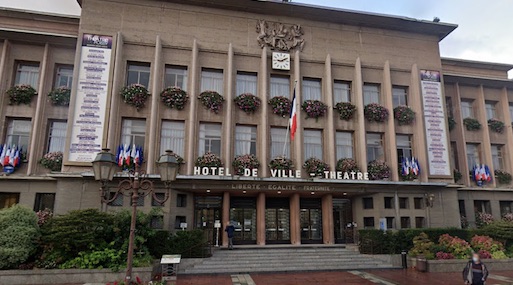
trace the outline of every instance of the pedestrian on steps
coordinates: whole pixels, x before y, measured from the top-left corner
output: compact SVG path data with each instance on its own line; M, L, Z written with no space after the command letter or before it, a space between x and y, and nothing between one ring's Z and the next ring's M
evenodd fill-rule
M471 262L469 261L463 271L463 277L465 284L474 285L484 285L488 277L489 273L487 268L483 262L482 264L479 254L473 253Z
M231 222L229 221L227 224L226 229L225 227L225 232L227 232L228 240L228 249L231 250L233 249L233 240L235 228Z

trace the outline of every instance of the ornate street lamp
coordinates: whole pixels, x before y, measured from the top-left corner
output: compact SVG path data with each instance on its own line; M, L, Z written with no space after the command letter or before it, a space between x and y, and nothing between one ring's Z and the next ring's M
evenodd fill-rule
M154 190L153 182L147 177L145 172L140 170L138 164L135 164L135 169L129 171L127 178L120 181L113 196L110 197L107 185L113 179L114 175L118 168L114 155L109 153L109 149L103 149L92 162L94 175L96 180L101 182L100 194L102 202L107 204L115 200L120 195L127 193L131 198L131 204L132 208L129 241L129 245L127 257L127 266L125 280L125 284L132 284L132 273L133 257L135 234L136 227L137 205L139 197L144 197L151 194L153 199L158 203L163 204L168 200L169 196L171 182L176 180L179 165L172 151L168 151L160 157L157 163L160 174L161 180L165 184L166 191L164 199L159 199Z

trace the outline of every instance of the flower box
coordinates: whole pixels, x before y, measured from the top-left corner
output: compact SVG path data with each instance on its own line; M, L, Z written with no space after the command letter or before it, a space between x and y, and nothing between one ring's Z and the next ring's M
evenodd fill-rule
M494 119L492 118L487 121L489 128L491 131L502 134L504 130L505 126L504 122L500 121L501 120Z
M71 89L65 86L61 86L52 90L48 95L53 105L60 106L69 106L70 103Z
M254 95L250 93L244 93L237 96L234 100L235 104L243 111L248 114L256 112L261 105L261 99Z
M273 170L283 170L287 171L294 170L294 165L292 160L284 156L278 156L271 160L269 164L269 168Z
M18 105L23 104L30 105L31 102L33 97L37 95L37 92L32 86L28 85L15 85L6 91L6 92L9 97L9 105Z
M325 116L325 115L327 111L327 107L325 104L318 100L307 100L303 102L302 106L302 110L306 112L307 118L315 118L316 120L321 117Z
M203 155L197 158L195 162L195 166L198 167L212 167L216 168L223 167L223 164L220 157L214 153L208 152Z
M507 185L511 183L512 179L512 175L509 173L505 171L497 169L498 170L494 170L494 174L495 178L499 184L503 184Z
M272 112L277 115L281 116L285 118L289 116L290 116L291 106L292 108L292 102L288 98L281 96L271 98L268 102L268 103L272 108Z
M402 105L395 108L394 109L394 118L398 121L399 125L411 125L415 120L415 113L411 108L407 106Z
M161 99L162 102L168 107L172 109L175 108L178 110L182 110L184 109L189 97L188 98L187 92L186 92L180 88L175 86L176 87L168 87L162 91L160 95Z
M366 105L364 109L364 115L368 122L384 122L388 119L389 113L389 111L384 107L380 105L375 103L371 103L371 104Z
M340 102L338 103L337 103L334 109L339 113L339 117L341 120L345 120L348 121L352 119L353 118L356 111L356 106L349 102Z
M138 111L145 106L145 103L147 99L150 95L146 87L140 84L134 84L125 87L120 91L120 95L122 96L124 102L135 107L137 111Z
M329 171L330 169L328 164L317 158L313 157L312 157L308 159L307 159L303 165L303 167L310 176L313 177L317 176L318 177L323 177L325 171Z
M360 170L355 160L351 158L343 158L339 160L338 159L336 166L336 171L345 172L349 172L347 173L354 172L360 172Z
M198 95L198 98L202 104L203 104L206 109L217 114L222 110L222 107L225 100L223 96L217 92L215 91L207 90L209 91L204 91Z
M471 118L465 118L463 121L463 123L468 131L476 131L481 129L481 125L477 119Z
M384 180L389 178L391 173L390 172L390 168L384 161L378 160L374 160L368 163L368 165L367 170L369 174L369 179L372 180Z
M46 154L38 161L44 167L52 171L60 171L62 166L63 158L63 153L61 152L50 152Z
M260 163L254 154L247 154L245 155L239 155L235 157L232 163L235 175L245 175L245 170L248 169L257 169L260 167Z

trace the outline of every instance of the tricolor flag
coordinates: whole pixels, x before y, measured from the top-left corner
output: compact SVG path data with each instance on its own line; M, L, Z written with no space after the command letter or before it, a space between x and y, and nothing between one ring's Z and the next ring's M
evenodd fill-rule
M5 144L4 144L0 153L0 164L3 166L7 166L4 163L6 153L7 149L7 145Z
M297 128L297 110L296 105L297 107L296 98L296 92L294 87L294 89L292 103L291 109L290 112L290 122L289 120L290 127L290 131L291 141L294 140L295 135Z

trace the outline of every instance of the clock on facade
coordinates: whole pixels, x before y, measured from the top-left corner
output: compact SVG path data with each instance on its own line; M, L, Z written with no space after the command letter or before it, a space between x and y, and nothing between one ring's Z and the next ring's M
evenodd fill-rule
M282 70L290 70L290 54L286 53L278 52L273 52L272 55L272 67L273 69Z

